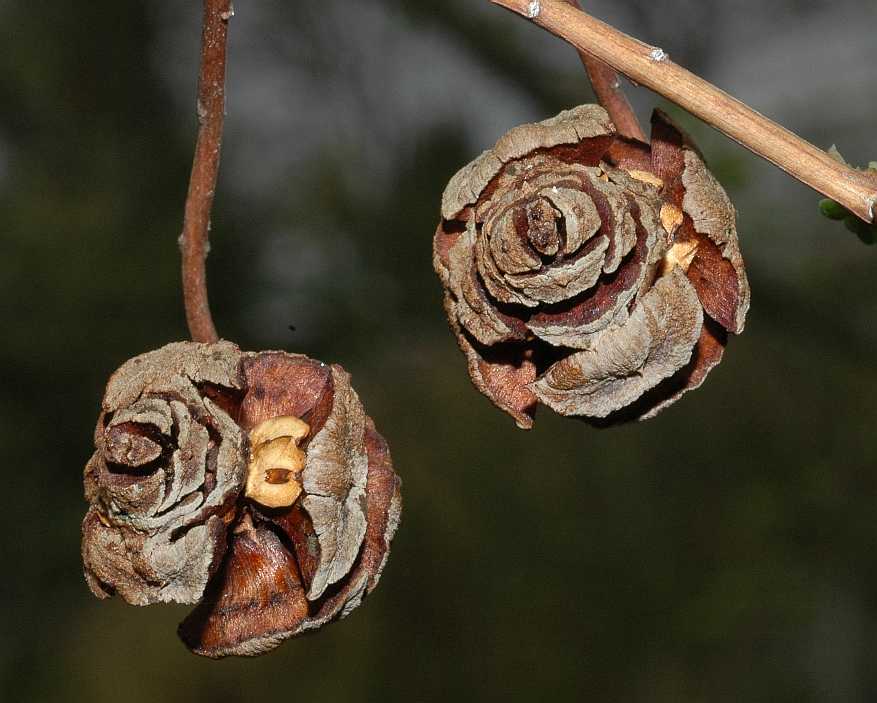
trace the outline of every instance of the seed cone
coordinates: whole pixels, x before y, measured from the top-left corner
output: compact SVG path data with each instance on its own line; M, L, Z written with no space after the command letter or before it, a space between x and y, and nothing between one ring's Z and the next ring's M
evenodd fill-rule
M179 630L190 649L206 656L255 655L272 649L283 640L349 614L378 583L401 512L400 486L387 448L350 385L349 376L341 367L282 352L248 353L225 341L214 344L176 343L127 361L109 380L95 434L95 452L85 469L85 493L90 506L83 523L83 557L86 579L93 593L103 598L116 594L136 606L160 602L199 603Z
M475 386L524 428L530 428L540 402L564 415L580 417L600 425L650 417L699 384L720 360L729 335L742 332L749 303L749 288L737 240L734 208L687 138L659 111L653 117L652 145L619 137L602 107L586 104L545 121L515 128L452 178L443 195L442 218L434 239L434 265L445 290L445 308Z

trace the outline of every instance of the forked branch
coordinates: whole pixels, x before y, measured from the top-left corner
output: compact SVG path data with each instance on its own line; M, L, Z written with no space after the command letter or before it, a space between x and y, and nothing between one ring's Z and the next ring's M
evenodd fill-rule
M837 202L866 222L874 222L877 199L877 176L842 165L827 153L783 128L711 84L672 62L662 49L645 44L570 6L567 0L490 0L529 19L540 26L642 85L665 97L815 190Z
M193 342L216 342L218 338L209 307L206 279L206 260L209 239L210 217L218 175L225 106L225 82L228 21L233 14L231 0L204 0L201 51L197 101L197 113L199 125L191 175L185 207L183 230L180 238L183 292L187 322Z

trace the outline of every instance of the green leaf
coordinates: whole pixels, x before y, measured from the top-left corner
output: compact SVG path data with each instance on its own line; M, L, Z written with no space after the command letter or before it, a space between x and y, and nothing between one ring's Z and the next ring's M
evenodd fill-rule
M849 211L838 203L830 199L822 199L819 204L819 208L822 215L833 220L843 220L850 214Z
M877 221L870 223L864 221L834 200L826 198L820 201L819 206L820 213L828 219L844 222L845 228L856 234L863 243L871 245L877 242ZM832 145L828 152L830 156L840 163L848 165L836 147ZM877 172L877 161L870 161L867 169L858 169L863 172Z

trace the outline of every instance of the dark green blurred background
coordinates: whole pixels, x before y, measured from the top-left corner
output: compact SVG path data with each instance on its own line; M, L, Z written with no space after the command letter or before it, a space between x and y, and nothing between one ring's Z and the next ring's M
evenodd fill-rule
M11 701L147 702L548 700L643 701L872 701L877 699L877 402L877 257L853 235L816 215L817 196L680 112L672 112L693 133L739 208L739 228L754 293L748 325L704 387L648 423L603 432L542 412L532 433L519 431L472 388L441 312L439 286L431 268L431 242L442 189L451 174L510 127L592 99L576 56L567 46L482 0L238 1L232 25L225 148L208 272L219 331L246 349L285 348L343 364L387 440L404 483L405 515L381 586L353 617L259 659L212 662L188 654L174 634L186 607L136 608L91 597L82 579L79 552L81 476L105 379L126 358L186 336L179 291L177 241L194 137L194 92L199 33L199 2L0 2L0 307L2 314L0 437L6 458L0 535L0 700ZM593 1L588 7L824 147L834 142L851 162L875 159L877 9L871 0ZM651 93L630 90L643 118L655 101Z

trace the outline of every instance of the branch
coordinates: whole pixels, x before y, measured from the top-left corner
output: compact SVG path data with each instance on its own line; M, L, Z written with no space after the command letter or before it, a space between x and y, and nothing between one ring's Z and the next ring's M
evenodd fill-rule
M225 107L225 75L228 20L234 13L230 0L203 0L203 23L197 105L197 113L199 125L188 192L185 206L183 230L179 240L181 249L183 294L187 321L192 340L198 342L216 342L218 338L209 307L206 279L206 266L211 212L218 174Z
M613 68L583 51L578 51L580 58L585 68L599 103L603 106L620 134L644 142L648 141L632 108L623 91L618 74ZM578 0L566 0L571 7L581 10Z
M609 65L583 52L579 52L580 56L599 102L606 110L621 135L647 143L648 141L632 108L623 91L618 73Z
M839 163L827 153L795 135L704 80L670 61L664 51L636 40L568 5L566 0L490 0L496 4L523 15L580 50L594 56L637 83L645 86L680 106L753 152L769 161L812 188L842 205L866 222L874 222L877 199L877 178Z

